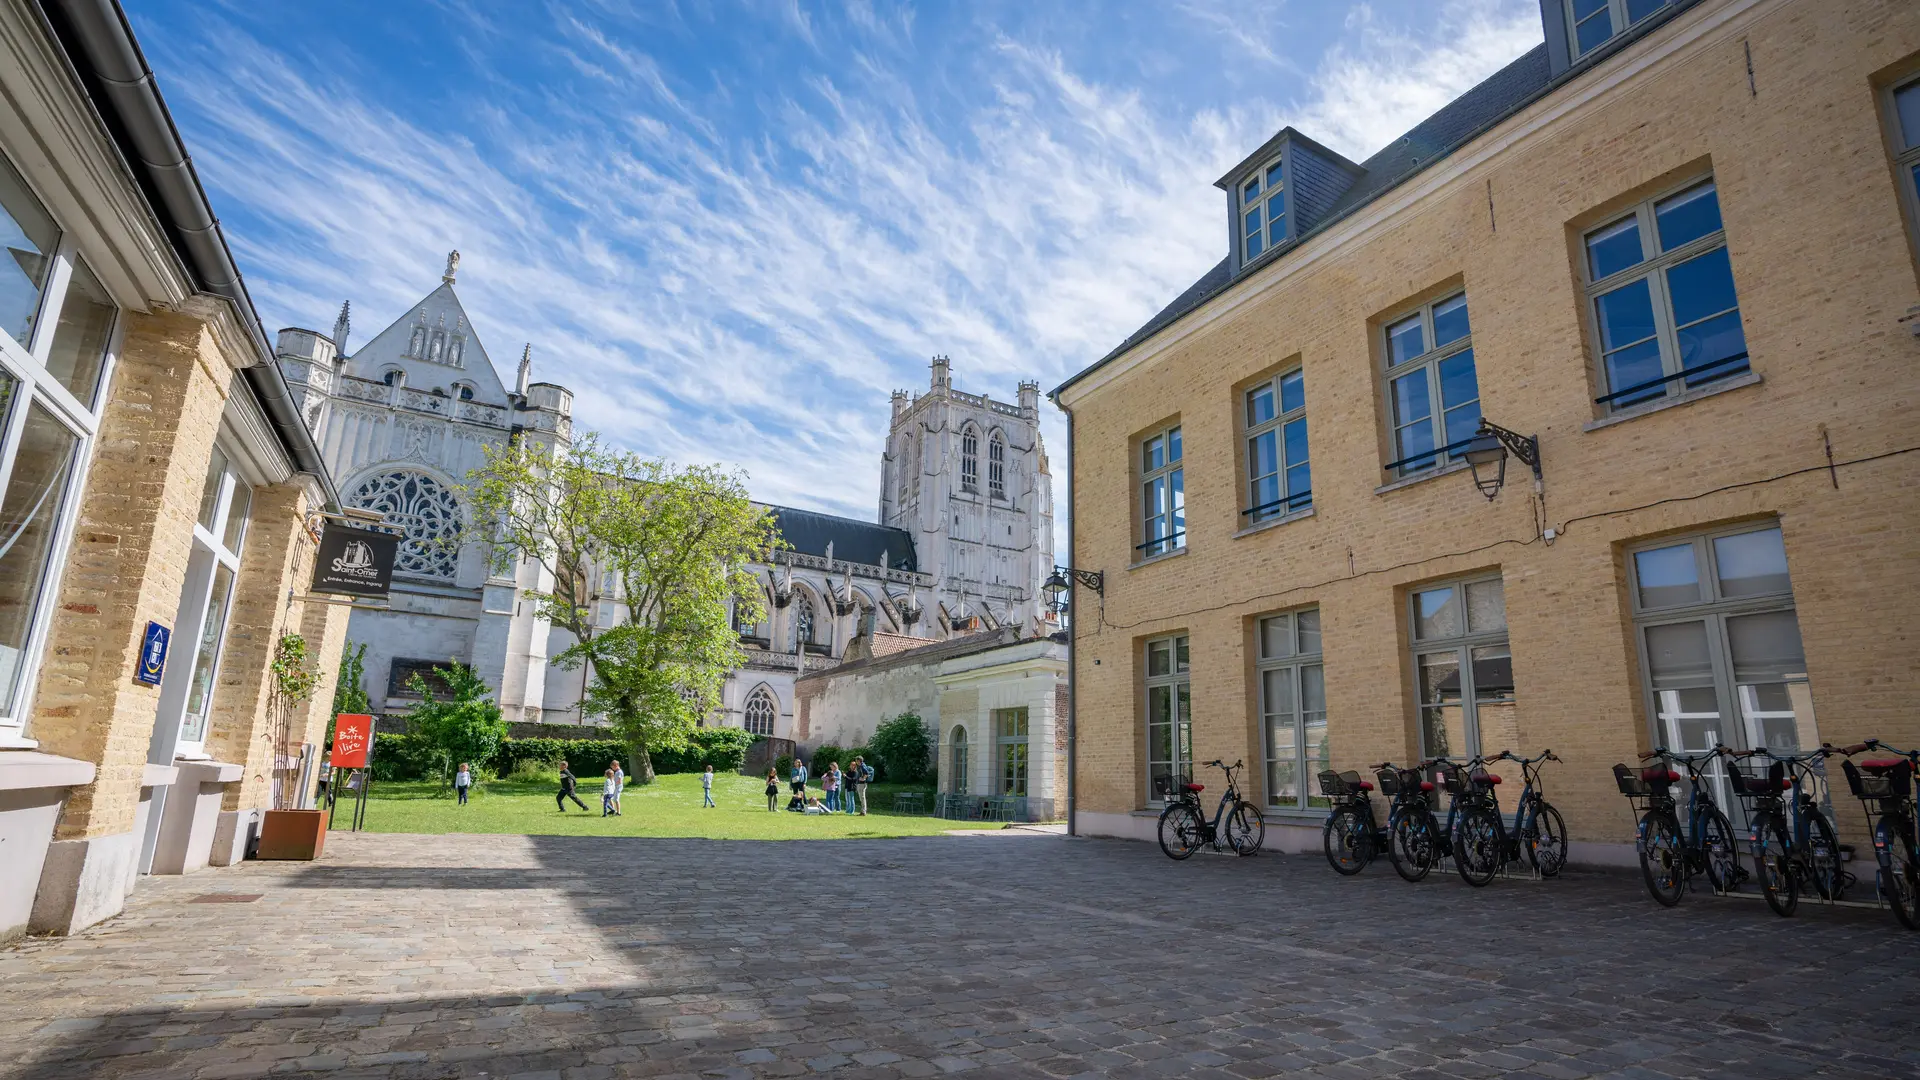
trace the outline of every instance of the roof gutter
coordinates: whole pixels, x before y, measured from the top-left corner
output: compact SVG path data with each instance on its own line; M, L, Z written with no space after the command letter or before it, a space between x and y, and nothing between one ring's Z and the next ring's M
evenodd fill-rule
M329 508L338 509L339 497L316 442L300 416L220 226L155 81L117 0L41 0L41 9L66 52L101 119L198 291L227 300L258 351L257 361L241 369L298 470L314 476L321 485Z

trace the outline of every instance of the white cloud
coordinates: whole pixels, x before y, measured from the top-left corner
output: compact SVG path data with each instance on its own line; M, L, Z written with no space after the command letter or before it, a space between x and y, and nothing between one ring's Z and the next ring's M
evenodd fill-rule
M1271 103L1171 115L1148 88L1089 81L1043 44L1005 39L980 64L986 86L954 119L932 120L918 108L900 58L862 54L852 69L759 105L769 135L725 138L688 88L672 86L654 61L588 14L558 12L547 48L587 76L576 85L493 95L476 115L410 119L381 104L355 80L231 32L170 59L166 89L192 112L187 136L219 205L245 204L265 227L228 231L268 321L328 326L341 298L353 298L360 342L434 286L445 250L463 250L460 290L489 349L506 365L532 340L538 377L574 387L578 421L646 454L743 465L757 498L870 518L892 386L924 387L928 354L952 354L960 387L1010 400L1021 378L1052 385L1106 352L1222 256L1214 176L1288 120L1352 155L1377 147L1539 39L1525 40L1512 1L1451 7L1430 49L1362 17L1323 63L1315 97L1286 114ZM911 18L854 8L862 29L888 50L910 40ZM1064 430L1052 408L1043 408L1065 527ZM824 31L789 2L775 12L816 47Z

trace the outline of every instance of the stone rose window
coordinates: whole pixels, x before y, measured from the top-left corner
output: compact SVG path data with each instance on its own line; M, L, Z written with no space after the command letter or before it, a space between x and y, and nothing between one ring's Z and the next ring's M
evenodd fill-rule
M396 553L396 573L451 580L455 573L461 528L458 502L452 492L433 477L417 471L397 470L368 478L349 496L352 505L382 513L388 524L403 527L405 537Z

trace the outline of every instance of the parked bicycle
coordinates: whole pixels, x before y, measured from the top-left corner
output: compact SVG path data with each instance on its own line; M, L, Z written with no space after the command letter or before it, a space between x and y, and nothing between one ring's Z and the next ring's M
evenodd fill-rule
M1380 791L1394 799L1389 807L1386 834L1389 858L1397 873L1409 882L1417 882L1425 878L1441 860L1451 856L1449 833L1441 828L1433 812L1433 795L1437 786L1422 774L1435 763L1427 762L1411 768L1400 769L1384 762L1374 767Z
M1860 800L1867 819L1878 865L1876 883L1880 895L1886 900L1901 924L1909 930L1920 930L1920 833L1916 832L1914 777L1920 766L1920 750L1901 751L1874 738L1842 749L1825 748L1846 756L1842 766L1853 795ZM1863 761L1856 765L1851 756L1873 750L1894 756Z
M1749 773L1736 765L1728 773L1736 794L1751 804L1751 845L1758 879L1770 909L1782 917L1791 916L1797 908L1800 893L1807 885L1827 900L1839 900L1852 876L1844 871L1835 831L1817 802L1821 778L1813 764L1832 752L1824 748L1801 754L1776 754L1763 747L1739 752L1723 746L1717 749L1734 763L1762 758L1768 762L1763 773Z
M1226 775L1225 791L1211 821L1204 816L1199 797L1205 786L1189 782L1181 784L1160 816L1158 828L1159 843L1164 853L1175 861L1187 859L1204 844L1220 850L1222 841L1239 856L1250 856L1258 851L1264 840L1264 820L1256 806L1240 797L1234 773L1243 768L1243 762L1238 760L1230 766L1216 760L1205 763L1206 767L1221 769Z
M1490 883L1503 866L1524 856L1543 877L1555 876L1565 864L1565 828L1557 810L1546 803L1538 787L1538 770L1542 762L1559 759L1549 751L1532 759L1520 758L1505 750L1490 758L1475 756L1464 769L1455 768L1444 773L1446 786L1455 797L1459 810L1452 836L1455 866L1462 879L1476 888ZM1503 820L1496 791L1503 778L1485 768L1489 763L1508 759L1521 763L1526 785L1515 811L1513 829L1509 832Z
M1323 850L1330 865L1340 874L1348 877L1365 869L1384 842L1384 837L1375 825L1370 793L1375 788L1372 783L1362 779L1356 771L1335 772L1329 770L1317 774L1322 793L1330 800L1331 809L1323 827Z
M1648 891L1659 904L1670 907L1678 903L1691 877L1704 872L1714 892L1729 892L1749 875L1739 864L1734 827L1716 804L1705 768L1721 754L1717 750L1704 755L1681 755L1662 747L1639 757L1644 766L1637 771L1622 763L1612 767L1619 789L1640 813L1635 845ZM1689 780L1685 830L1681 825L1678 805L1671 788L1685 779ZM1677 763L1687 770L1685 777L1672 766Z

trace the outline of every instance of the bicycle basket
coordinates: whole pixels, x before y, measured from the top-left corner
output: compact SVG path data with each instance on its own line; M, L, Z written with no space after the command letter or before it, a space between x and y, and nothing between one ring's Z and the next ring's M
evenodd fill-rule
M1786 778L1784 762L1774 761L1768 767L1764 775L1749 772L1737 766L1730 764L1728 771L1730 783L1736 796L1743 798L1776 798L1791 785Z
M1647 798L1664 793L1670 786L1681 779L1680 775L1662 763L1637 770L1623 763L1618 763L1612 768L1619 791L1631 799Z
M1435 772L1445 790L1451 795L1458 796L1466 793L1466 782L1462 770L1456 765L1448 763L1440 763L1435 765Z
M1357 771L1335 772L1330 770L1320 772L1318 776L1322 794L1330 798L1346 798L1359 794L1363 789L1363 783Z
M1383 795L1392 796L1397 796L1401 793L1402 787L1398 770L1389 767L1375 770L1376 781L1379 789Z
M1906 799L1912 791L1912 769L1905 759L1868 761L1857 767L1851 760L1844 761L1842 766L1852 793L1862 800Z

